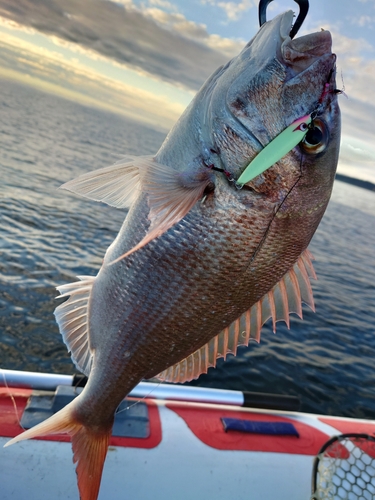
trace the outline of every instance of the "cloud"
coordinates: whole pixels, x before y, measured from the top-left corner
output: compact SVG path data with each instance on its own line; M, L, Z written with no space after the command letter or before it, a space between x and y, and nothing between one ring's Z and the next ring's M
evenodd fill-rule
M144 15L149 17L158 23L164 29L168 29L188 38L203 40L208 37L206 26L204 24L200 24L187 20L186 17L179 13L170 13L158 8L146 8L142 11Z
M149 0L149 3L152 5L156 5L170 10L175 11L177 10L177 7L168 1L164 0Z
M159 95L127 84L113 79L81 65L77 58L66 59L60 54L18 39L9 35L3 34L0 44L0 76L15 79L42 89L82 103L94 107L98 107L136 119L160 129L167 130L178 119L185 105L171 101L166 95Z
M349 99L342 99L342 104L347 114L353 106L356 110L361 103L366 103L369 107L366 112L366 107L361 107L361 113L355 112L358 120L363 113L363 121L367 122L367 117L374 117L373 96L373 88L375 88L375 50L374 46L363 38L352 38L341 33L336 26L323 21L308 24L308 31L302 30L302 36L308 32L319 31L323 27L331 32L333 41L333 52L337 54L337 84L338 88L344 87L346 93Z
M360 27L369 26L373 24L374 23L374 19L367 15L362 15L364 16L360 16L357 20L357 18L352 19L352 22L355 24L359 25Z
M349 98L340 95L340 106L342 114L342 135L340 151L340 156L338 168L339 172L353 177L371 181L375 183L375 151L373 127L375 112L375 105L369 101L365 102L349 94ZM361 97L359 92L355 92Z
M228 21L237 21L243 14L245 12L249 10L254 7L258 7L258 2L254 0L242 0L238 3L233 1L227 2L215 0L202 0L202 3L217 7L223 10L226 16Z
M337 65L338 69L337 84L339 88L343 85L348 96L348 100L342 99L342 106L346 114L350 116L354 114L357 126L361 123L367 127L362 129L365 134L369 131L375 115L373 95L373 90L375 86L375 69L374 48L363 39L352 39L333 31L334 49L338 56ZM343 84L340 80L342 75Z
M200 24L187 20L186 17L179 13L169 13L157 8L145 8L143 11L144 15L150 17L156 22L160 24L163 29L169 29L179 33L183 37L190 39L196 43L200 43L216 52L218 52L226 56L225 63L229 59L237 55L242 49L246 42L243 40L236 40L225 38L215 34L208 34L206 24Z
M343 134L341 142L339 163L338 170L341 173L354 177L375 182L375 148L372 144L360 139L356 139L350 136L344 135Z
M354 145L349 142L344 141L341 148L341 155L345 158L350 161L356 161L367 162L375 164L375 149L369 150L367 144L363 145Z
M176 11L172 4L164 0L153 0L147 5L137 9L130 0L118 2L95 0L13 0L0 0L0 16L5 17L20 25L39 31L116 61L129 67L154 76L165 81L182 85L186 88L197 90L211 73L218 67L224 64L242 48L243 42L226 39L208 33L205 25L192 22ZM173 12L166 12L158 7L168 8Z

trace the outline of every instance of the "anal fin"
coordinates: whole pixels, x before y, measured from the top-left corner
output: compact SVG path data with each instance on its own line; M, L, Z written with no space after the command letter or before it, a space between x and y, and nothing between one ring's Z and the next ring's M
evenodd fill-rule
M251 339L260 341L261 328L268 319L272 318L274 333L276 329L276 322L281 320L285 321L289 329L289 313L295 313L302 319L302 301L315 311L310 278L316 278L312 263L312 254L306 249L294 265L272 289L240 317L206 344L183 360L160 373L156 378L163 381L175 383L181 383L198 378L200 374L207 373L208 367L216 367L216 360L221 357L225 359L228 353L236 355L238 346L247 345Z

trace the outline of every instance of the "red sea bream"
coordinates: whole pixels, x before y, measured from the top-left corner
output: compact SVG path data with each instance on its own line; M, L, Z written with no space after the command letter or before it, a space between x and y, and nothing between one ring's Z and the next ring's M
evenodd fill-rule
M117 237L107 251L97 277L80 277L78 282L57 288L67 300L56 308L57 322L77 368L88 376L88 382L82 393L70 404L46 421L16 437L9 444L28 438L54 433L68 432L71 436L81 500L95 500L98 495L102 471L117 406L138 382L145 378L157 377L171 382L191 380L215 364L217 358L236 351L238 345L246 345L250 338L259 339L262 325L267 319L288 321L290 311L301 315L301 302L314 306L309 279L314 273L307 248L328 204L336 170L340 138L340 119L335 82L336 57L331 51L331 34L324 31L293 39L289 37L294 15L289 11L264 24L241 53L209 78L171 131L154 157L129 157L113 166L85 175L64 185L66 189L129 211ZM313 118L303 141L264 172L240 187L236 181L249 163L268 144L296 120L308 114Z

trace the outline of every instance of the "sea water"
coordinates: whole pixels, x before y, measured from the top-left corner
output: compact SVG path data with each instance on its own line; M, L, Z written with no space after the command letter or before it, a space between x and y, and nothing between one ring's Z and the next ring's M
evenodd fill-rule
M166 135L119 116L83 106L3 79L0 86L0 368L72 374L75 369L60 336L53 314L57 304L55 286L74 281L77 275L95 275L100 267L105 250L114 239L124 219L125 212L74 195L58 189L61 184L85 172L109 165L125 154L154 154ZM289 331L283 323L278 323L276 336L268 324L263 328L260 345L252 341L248 348L240 348L237 357L229 355L226 362L219 360L217 369L212 369L191 384L212 387L295 395L301 399L303 411L359 417L375 418L375 193L336 181L329 208L309 248L316 258L314 266L319 280L313 283L316 313L304 306L304 321L293 317Z

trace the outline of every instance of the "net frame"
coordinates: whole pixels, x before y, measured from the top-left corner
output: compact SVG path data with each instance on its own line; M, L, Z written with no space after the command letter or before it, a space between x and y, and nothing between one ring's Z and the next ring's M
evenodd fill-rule
M331 438L323 445L314 461L312 475L312 495L310 500L375 500L375 437L364 433L346 433ZM328 480L327 478L330 473L331 475L332 488L329 489L320 487L320 483L326 484ZM355 483L351 483L342 476L345 472L356 479ZM324 472L324 465L322 465L323 472L318 469L324 459L329 465ZM352 472L357 472L363 470L362 477ZM365 470L367 466L372 472L372 476ZM363 467L365 455L368 464ZM343 456L343 450L349 456ZM363 489L361 493L355 493L354 488L357 492ZM335 485L332 479L335 477ZM350 491L348 491L348 485L350 485ZM365 452L370 451L371 455ZM345 468L341 465L345 463ZM338 470L342 474L337 474ZM320 474L322 477L319 482ZM339 480L342 484L338 485Z

